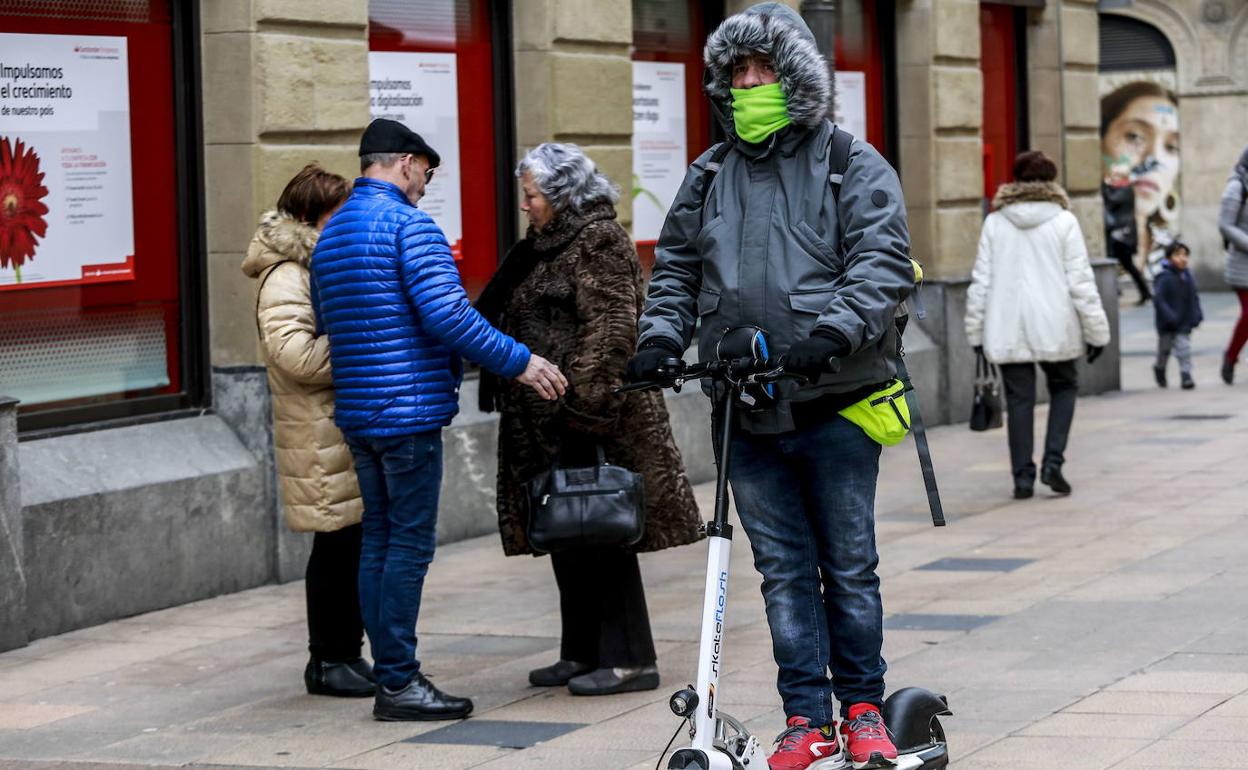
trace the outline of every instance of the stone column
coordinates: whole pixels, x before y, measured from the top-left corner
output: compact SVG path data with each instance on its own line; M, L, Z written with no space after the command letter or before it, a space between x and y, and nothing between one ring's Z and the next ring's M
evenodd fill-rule
M980 71L979 4L976 0L913 0L898 4L899 97L900 155L901 176L908 209L914 256L924 263L927 274L933 278L956 278L968 275L972 267L982 218L982 80Z
M19 463L16 423L17 400L0 395L0 651L24 646L28 643L26 609L26 583L23 561L23 524L20 494Z
M632 6L625 0L515 0L513 22L517 157L544 141L578 143L620 189L619 217L623 225L631 225L632 151L632 78L630 52L632 41Z

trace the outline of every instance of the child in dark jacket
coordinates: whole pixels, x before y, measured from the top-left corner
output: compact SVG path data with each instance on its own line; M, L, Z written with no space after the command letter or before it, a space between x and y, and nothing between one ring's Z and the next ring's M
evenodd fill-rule
M1166 367L1172 349L1179 363L1182 389L1191 389L1195 387L1191 371L1191 350L1190 333L1204 320L1193 276L1188 268L1190 250L1186 244L1176 240L1167 246L1161 268L1154 280L1154 293L1155 323L1159 338L1158 358L1153 369L1158 387L1167 388Z

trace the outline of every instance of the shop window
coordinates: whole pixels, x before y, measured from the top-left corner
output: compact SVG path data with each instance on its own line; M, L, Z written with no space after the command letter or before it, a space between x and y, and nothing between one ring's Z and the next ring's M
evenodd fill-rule
M417 132L441 155L441 165L420 204L445 232L469 295L477 296L496 269L499 258L514 235L510 157L510 116L497 99L509 98L511 83L499 78L495 50L499 25L491 14L508 18L506 4L479 0L369 0L370 33L370 111L372 116L399 120Z
M837 124L857 137L869 142L884 156L891 159L892 152L887 129L887 106L889 102L891 56L885 49L891 29L891 3L878 3L874 0L843 0L837 3L837 26L835 59L836 71L836 100L834 118Z
M982 91L983 95L983 172L985 201L991 201L999 185L1012 181L1013 162L1018 153L1026 149L1027 139L1025 37L1026 10L1010 5L984 2L980 14Z
M196 55L185 39L190 26L169 0L83 0L53 3L21 0L0 4L0 202L0 393L20 399L19 428L34 430L194 406L201 400L198 280L188 268L199 240L198 206L190 196L199 189L188 150L199 142L189 134L198 122L182 114L180 105L195 104L186 61Z
M623 190L630 191L633 203L633 231L644 270L653 266L655 245L667 212L690 164L712 144L711 112L702 88L703 76L702 49L708 30L708 21L718 23L718 13L695 0L634 0L633 92L634 104L633 143L633 177L630 184L616 180Z

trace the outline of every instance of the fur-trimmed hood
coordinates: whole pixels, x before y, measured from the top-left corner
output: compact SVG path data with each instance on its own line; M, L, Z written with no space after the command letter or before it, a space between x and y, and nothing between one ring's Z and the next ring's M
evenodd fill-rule
M1024 229L1030 229L1050 220L1069 207L1069 200L1064 190L1054 182L1016 182L1000 185L993 201L993 208L1017 227Z
M810 30L797 12L780 2L765 2L754 5L743 12L729 17L708 37L703 53L706 69L705 90L728 134L735 137L731 107L731 69L734 62L747 54L755 52L769 55L786 98L789 115L793 125L815 127L826 117L831 102L832 84L826 63Z
M310 266L310 259L319 237L319 232L310 226L276 210L271 210L262 215L259 225L242 265L243 272L253 279L267 268L284 260L293 260L306 267Z

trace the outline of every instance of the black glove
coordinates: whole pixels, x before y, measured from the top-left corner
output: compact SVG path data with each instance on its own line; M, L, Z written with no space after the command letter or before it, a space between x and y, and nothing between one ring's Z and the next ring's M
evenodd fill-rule
M810 380L816 380L820 374L836 370L840 366L836 360L844 355L846 346L840 338L831 334L817 331L810 337L793 344L784 356L784 365L786 372L803 376Z
M983 345L974 345L973 350L977 356L982 357L984 354L984 350Z
M1098 346L1087 344L1086 349L1086 357L1087 363L1092 364L1104 353L1104 346Z
M675 346L666 341L653 340L644 343L632 358L628 361L626 369L626 378L631 382L649 381L655 379L660 365L665 359L673 357L681 358L681 351L676 350Z

